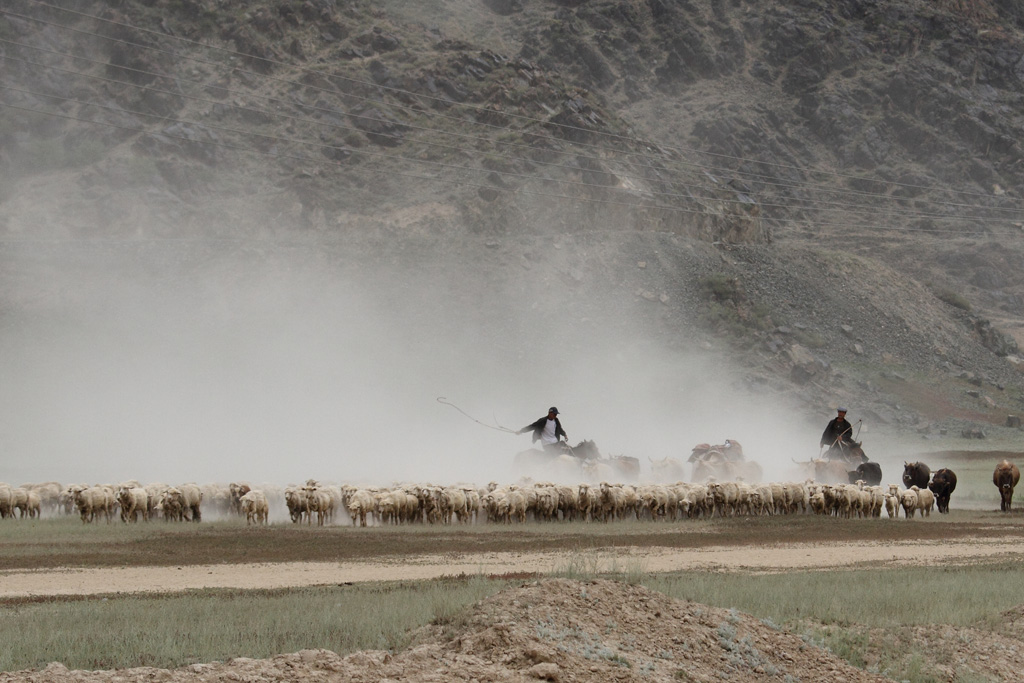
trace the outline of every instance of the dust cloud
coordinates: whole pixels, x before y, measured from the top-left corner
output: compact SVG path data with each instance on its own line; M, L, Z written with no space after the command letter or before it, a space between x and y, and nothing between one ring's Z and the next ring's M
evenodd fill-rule
M245 481L284 484L315 478L322 481L385 484L401 481L460 482L514 481L513 454L531 447L530 434L511 434L557 406L571 443L593 439L603 453L636 456L648 471L647 458L686 458L695 443L737 439L772 479L782 477L791 459L814 456L818 427L807 428L785 405L742 392L720 354L708 349L668 348L634 313L638 304L633 292L559 292L528 269L471 266L435 253L397 263L326 259L317 249L243 248L214 256L177 246L108 247L98 253L54 252L18 260L24 275L0 326L0 433L7 481L113 482L131 479L172 483Z

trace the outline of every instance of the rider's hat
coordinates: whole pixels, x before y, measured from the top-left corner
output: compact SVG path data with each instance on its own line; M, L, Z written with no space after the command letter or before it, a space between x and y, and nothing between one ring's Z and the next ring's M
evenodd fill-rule
M837 410L838 413L846 413L847 411L846 407L840 406Z
M550 410L547 412L552 413L559 414L559 412L557 408L553 406L552 407L548 409Z

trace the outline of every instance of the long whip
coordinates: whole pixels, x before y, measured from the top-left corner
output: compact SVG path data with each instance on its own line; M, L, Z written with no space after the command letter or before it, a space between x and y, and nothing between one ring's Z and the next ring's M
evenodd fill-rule
M445 397L437 397L437 402L453 407L462 414L476 423L488 428L507 433L518 434L518 431L514 430L498 425L491 425L484 423L470 415L460 408L446 399Z

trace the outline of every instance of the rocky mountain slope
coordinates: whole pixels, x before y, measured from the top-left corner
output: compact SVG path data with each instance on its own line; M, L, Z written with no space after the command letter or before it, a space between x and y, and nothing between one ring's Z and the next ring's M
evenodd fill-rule
M0 257L4 259L3 323L9 331L30 311L71 308L96 281L113 276L97 263L128 263L141 278L194 278L197 263L216 263L218 276L241 282L251 262L284 274L294 265L282 251L329 269L420 274L422 287L379 285L412 320L438 318L432 291L476 314L475 331L494 358L519 357L544 344L549 324L573 329L566 353L604 335L729 359L745 391L796 403L817 420L838 402L854 402L874 425L900 433L995 434L1024 407L1016 341L1024 339L1024 163L1024 8L1009 0L779 0L772 2L586 0L351 0L83 0L61 8L34 0L12 0L0 10L4 87L0 105ZM81 276L73 288L47 285L68 272Z

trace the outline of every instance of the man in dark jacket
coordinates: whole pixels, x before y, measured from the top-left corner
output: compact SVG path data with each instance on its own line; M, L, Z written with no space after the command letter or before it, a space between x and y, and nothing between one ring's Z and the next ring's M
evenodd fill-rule
M533 431L532 440L535 444L538 440L545 451L557 454L562 452L558 441L564 437L567 441L567 435L564 431L557 416L559 412L556 407L550 407L547 416L541 418L518 431L517 434L522 434L528 431Z
M847 411L845 407L838 407L837 416L829 422L822 435L819 445L820 447L829 446L828 456L830 457L834 455L845 458L845 451L860 444L852 439L852 426L845 418Z

